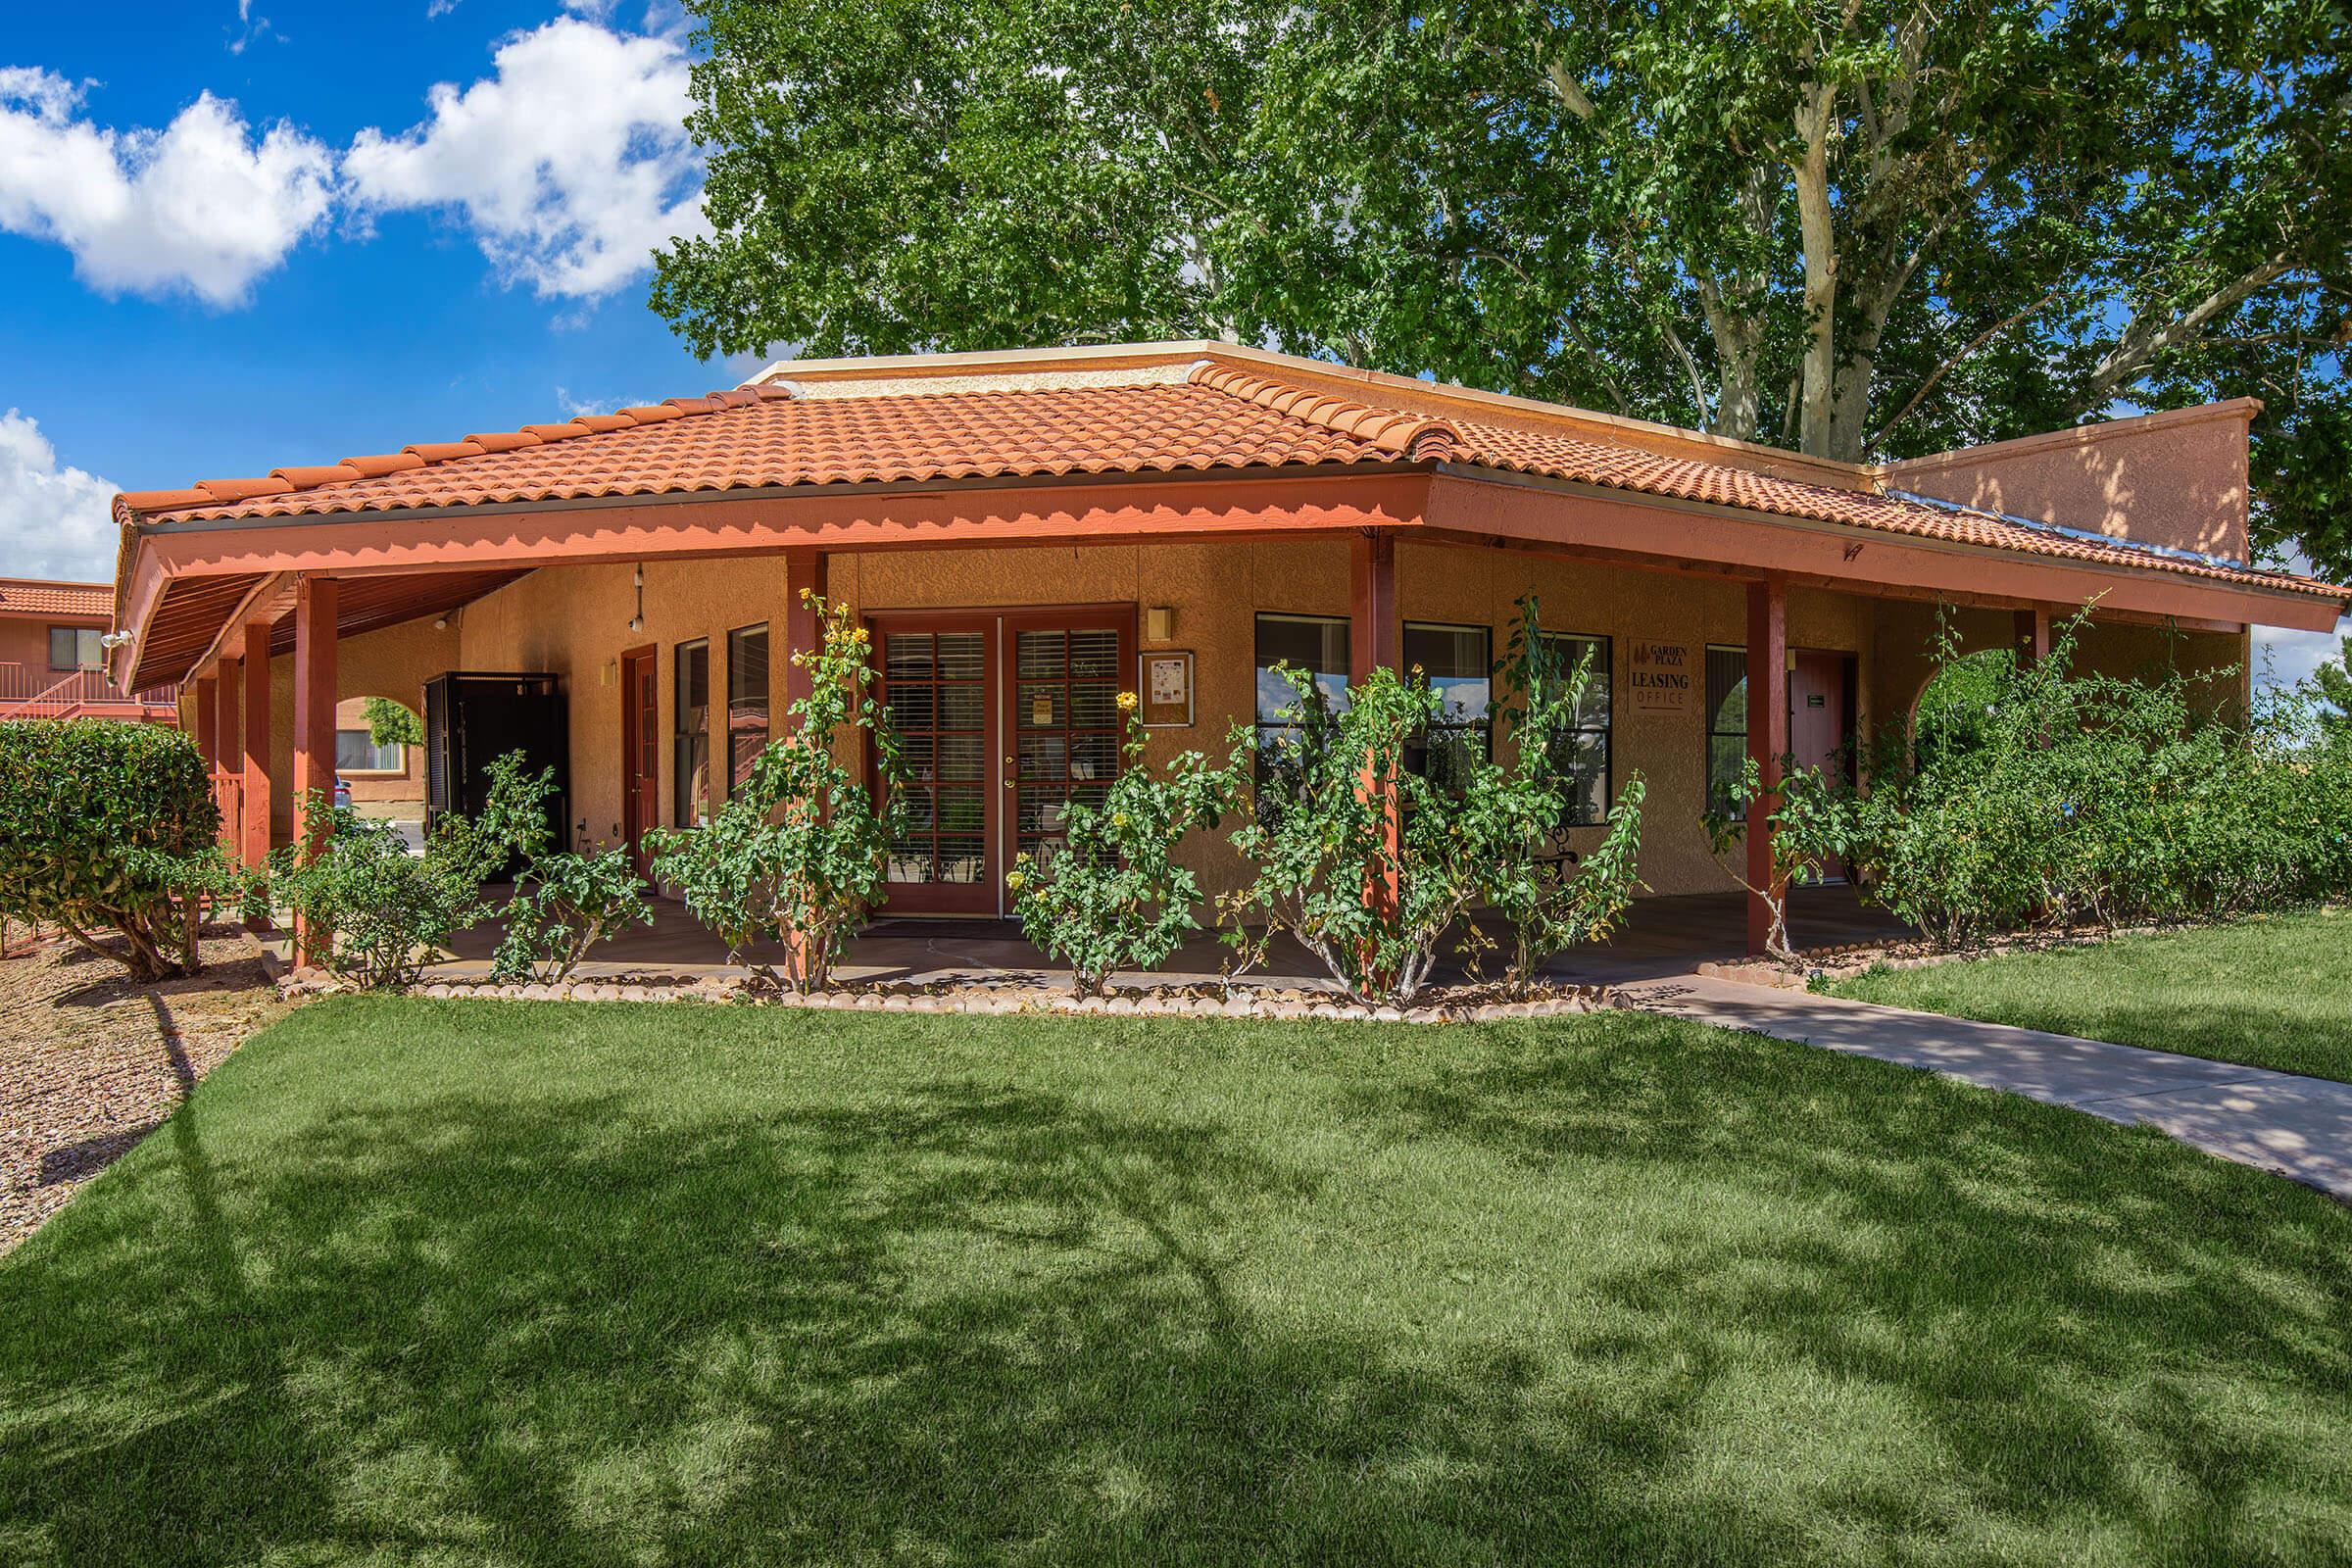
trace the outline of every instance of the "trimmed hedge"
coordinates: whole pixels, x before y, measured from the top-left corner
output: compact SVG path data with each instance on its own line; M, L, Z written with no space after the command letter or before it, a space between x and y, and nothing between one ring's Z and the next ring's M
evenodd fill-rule
M127 940L132 972L150 978L192 968L189 911L182 906L173 864L202 857L217 839L220 819L202 760L191 738L172 728L84 717L65 722L23 720L0 723L0 913L60 926L96 952L95 934L110 927Z

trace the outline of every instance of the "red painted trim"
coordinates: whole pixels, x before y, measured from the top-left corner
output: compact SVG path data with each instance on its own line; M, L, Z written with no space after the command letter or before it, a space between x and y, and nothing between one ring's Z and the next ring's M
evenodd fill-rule
M1771 574L1867 597L1972 594L1990 601L2075 607L2096 600L2101 611L2323 630L2333 626L2337 604L2318 596L2231 585L2153 568L2105 567L2054 558L2017 556L1963 544L1928 542L1843 525L1725 514L1440 475L1432 484L1423 522L1429 530L1493 542L1523 542L1629 564L1711 564L1742 575Z
M806 699L813 689L810 673L793 656L813 654L821 636L820 616L815 606L804 600L804 592L812 593L821 599L829 595L829 557L822 551L796 548L783 552L786 568L786 607L780 619L786 659L784 705L787 711L792 703Z
M331 803L334 785L334 711L338 700L336 657L338 586L332 578L306 575L297 582L295 596L293 803L295 841L312 842L316 828L308 804L316 792ZM297 964L316 962L332 933L297 925L295 953Z
M2050 618L2046 610L2036 609L2020 609L2014 612L2014 638L2023 662L2035 663L2047 659L2050 646Z

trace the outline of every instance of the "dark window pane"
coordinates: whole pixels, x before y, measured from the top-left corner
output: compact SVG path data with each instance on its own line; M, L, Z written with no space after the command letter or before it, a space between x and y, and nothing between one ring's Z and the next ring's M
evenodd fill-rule
M710 652L707 640L678 645L673 659L673 815L676 826L692 826L709 814L710 800Z
M932 634L893 632L886 639L885 677L890 682L932 679L934 673L936 649Z
M336 731L336 766L338 771L401 771L405 766L404 748L396 742L378 746L372 740L370 731L365 728Z
M1256 618L1256 663L1263 668L1279 662L1321 673L1346 675L1349 668L1349 624L1346 619L1260 613Z
M1707 651L1707 708L1710 734L1744 734L1746 729L1746 656L1744 650L1710 647Z
M1059 680L1066 677L1067 637L1063 632L1024 631L1017 635L1017 671L1020 678L1026 680Z
M982 679L984 665L985 634L980 632L942 633L938 638L938 675L941 680L975 681Z
M768 628L763 624L731 631L728 637L728 716L731 788L739 788L747 781L754 761L767 747L769 725Z
M1118 666L1119 633L1107 630L1072 632L1069 639L1070 673L1073 679L1117 680L1121 673Z

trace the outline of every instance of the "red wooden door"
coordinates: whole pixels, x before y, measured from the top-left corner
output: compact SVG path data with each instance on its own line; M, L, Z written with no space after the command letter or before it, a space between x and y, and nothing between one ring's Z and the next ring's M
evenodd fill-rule
M1840 754L1851 736L1852 723L1849 709L1851 655L1799 650L1794 656L1788 683L1790 754L1797 765L1843 774L1850 760Z
M641 876L651 878L651 858L645 844L645 834L659 822L660 737L658 723L658 680L656 651L649 647L622 655L623 830L633 862Z
M1852 696L1855 683L1853 655L1800 650L1794 654L1788 681L1790 758L1794 765L1847 780L1853 777L1854 758L1845 748L1853 738ZM1815 882L1846 874L1844 865L1814 863L1800 879Z

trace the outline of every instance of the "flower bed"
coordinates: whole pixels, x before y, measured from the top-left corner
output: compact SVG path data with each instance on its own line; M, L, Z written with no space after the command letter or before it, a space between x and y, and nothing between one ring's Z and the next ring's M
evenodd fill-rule
M1065 985L1048 985L1027 977L842 986L806 994L757 984L745 976L655 975L553 984L502 982L486 978L440 980L418 987L418 994L431 998L572 1002L710 1003L841 1010L1004 1014L1041 1013L1452 1023L1588 1012L1624 1005L1615 987L1554 986L1526 1001L1505 1001L1493 987L1463 987L1432 992L1429 1004L1405 1008L1353 1005L1334 992L1274 984L1177 983L1111 987L1104 995L1073 998ZM293 993L318 989L318 981L305 973L287 982Z

